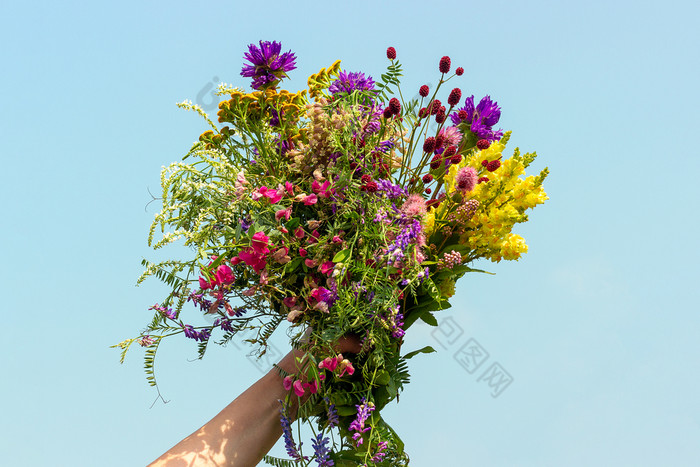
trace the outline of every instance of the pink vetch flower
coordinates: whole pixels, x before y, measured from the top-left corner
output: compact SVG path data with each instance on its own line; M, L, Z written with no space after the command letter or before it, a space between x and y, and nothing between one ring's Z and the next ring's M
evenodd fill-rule
M342 239L337 235L336 235L332 237L332 242L335 243L342 243Z
M320 268L320 272L325 275L332 271L335 265L332 261L328 261L321 264Z
M297 302L297 297L287 297L283 299L282 303L289 308L292 308Z
M280 264L285 264L291 261L291 259L289 255L288 257L289 248L287 247L281 247L273 253L272 258L275 261Z
M290 205L289 207L285 209L281 209L275 212L275 219L278 221L284 217L286 219L284 220L289 220L291 216L292 209Z
M305 391L303 387L303 384L301 380L295 380L293 384L294 391L295 393L298 397L302 397L305 393Z
M297 227L294 232L294 236L299 239L300 239L304 238L305 234L305 233L302 227Z
M224 264L219 265L215 274L216 279L220 284L227 285L233 283L235 279L235 277L230 267Z
M259 274L266 266L266 262L265 258L261 255L257 253L251 248L247 248L242 251L238 255L240 259L250 266Z
M256 293L257 289L255 286L254 286L242 292L241 293L245 296L250 297L252 296Z
M287 181L286 181L284 185L284 188L289 195L292 196L293 196L294 192L294 186L291 182Z
M303 385L304 389L308 389L311 394L316 394L318 391L318 384L316 380L314 380L310 383L304 383Z
M215 278L210 281L207 281L207 279L203 277L199 277L199 284L201 289L204 290L212 289L218 285Z
M320 234L318 230L314 230L311 235L307 240L307 243L313 244L311 243L317 243L318 239L320 236Z
M316 260L310 259L306 259L304 262L307 267L312 268L316 267L318 263L317 262Z
M307 250L303 248L299 248L299 255L303 257L306 257L307 255Z
M303 204L308 206L316 204L318 202L318 198L316 194L308 194L310 195L305 195L302 199Z
M251 244L256 253L263 255L269 253L269 249L267 248L269 240L269 237L265 235L261 230L253 235L252 239Z
M233 256L235 257L231 258L231 263L232 265L236 265L243 261L237 256Z
M335 370L339 362L336 357L327 357L318 364L318 368L321 369L326 369L332 372ZM338 357L340 357L342 362L342 354Z
M293 376L289 375L283 379L283 386L285 390L285 391L289 391L292 387L293 383Z
M236 196L238 199L242 198L245 194L245 187L248 183L245 177L245 173L242 169L237 175L236 181L235 181L234 185Z
M314 180L312 184L312 191L321 197L326 198L330 197L330 192L329 188L331 183L327 180L321 185L318 181Z
M345 359L343 359L340 363L338 367L340 370L339 377L343 377L343 375L347 372L348 375L353 375L355 371L355 370L352 364L349 360Z
M280 201L283 195L276 190L269 188L265 186L261 186L261 187L257 189L253 192L251 196L253 200L257 200L262 197L267 197L273 205Z

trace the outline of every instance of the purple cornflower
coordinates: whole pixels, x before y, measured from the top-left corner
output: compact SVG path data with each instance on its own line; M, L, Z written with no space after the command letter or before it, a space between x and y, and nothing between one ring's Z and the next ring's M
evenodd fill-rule
M362 434L372 429L370 426L364 426L371 413L376 409L372 402L366 402L366 399L363 397L360 405L356 405L357 411L356 419L349 425L349 430L357 432L353 436L353 441L354 439L359 447L363 443Z
M334 461L328 458L330 448L326 446L329 441L329 437L323 438L323 433L319 433L312 441L312 446L315 452L315 459L319 467L329 467L334 466Z
M464 121L470 126L470 131L476 135L480 139L486 139L491 142L500 139L503 135L503 130L493 131L492 127L499 121L501 114L501 110L496 101L492 101L488 95L483 98L475 108L474 103L474 97L473 95L465 100L465 106L457 110L465 111L467 117ZM454 125L459 125L462 121L458 114L460 112L453 112L450 117Z
M280 410L281 415L280 420L283 430L283 435L285 442L285 447L288 455L295 460L299 461L306 458L301 456L293 439L291 427L291 422L287 414L285 404L280 400L278 401L282 404L282 408ZM299 449L303 443L299 442Z
M241 76L246 77L253 78L252 85L253 89L260 89L276 82L286 76L286 73L296 68L296 55L290 51L281 54L281 43L274 41L259 41L260 48L254 44L248 45L248 52L244 54L244 59L251 63L244 65L241 72Z
M330 85L329 90L333 95L341 92L345 92L349 94L356 90L361 91L369 91L374 90L374 86L375 82L371 76L365 76L365 74L361 72L349 72L341 71L338 78Z

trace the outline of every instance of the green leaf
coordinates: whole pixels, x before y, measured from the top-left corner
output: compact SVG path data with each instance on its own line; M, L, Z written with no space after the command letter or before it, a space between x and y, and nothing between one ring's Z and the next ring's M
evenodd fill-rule
M426 323L432 326L438 326L438 324L437 320L432 314L430 311L425 310L420 313L419 317Z
M333 257L332 262L337 263L343 263L347 261L351 254L351 249L346 249L339 252Z
M437 351L431 346L426 346L422 348L411 352L410 352L403 357L405 359L409 359L416 355L420 353L432 353Z
M337 406L336 409L339 416L349 416L353 415L357 413L357 408L353 406Z

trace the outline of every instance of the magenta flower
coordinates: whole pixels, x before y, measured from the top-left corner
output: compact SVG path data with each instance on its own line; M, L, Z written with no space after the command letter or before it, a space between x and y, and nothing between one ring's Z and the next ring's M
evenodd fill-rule
M312 191L322 197L326 198L330 197L330 191L329 189L330 185L330 181L325 181L322 186L318 181L314 180L312 184Z
M260 48L252 43L248 47L248 52L244 54L244 59L251 63L243 66L240 76L253 78L252 85L253 89L259 89L270 86L274 86L278 81L287 76L287 72L296 69L296 55L290 51L281 54L281 43L274 41L259 41Z
M251 244L256 253L260 254L260 255L269 253L268 245L269 237L265 235L261 230L253 235Z
M298 380L296 380L293 384L294 391L297 396L301 397L303 396L305 392L302 381Z
M292 210L291 205L290 207L276 211L275 216L276 220L278 220L278 221L284 217L287 220L289 220L291 216L291 212Z
M305 196L302 200L305 206L306 204L307 206L316 204L318 200L318 198L316 194L310 194Z
M235 278L232 271L230 267L222 264L218 267L216 272L215 277L218 283L226 285L230 284L234 282Z
M332 271L335 265L332 261L328 261L323 263L320 267L320 272L325 275Z
M293 377L290 375L289 375L285 377L283 381L283 386L286 391L288 391L292 388L293 382Z

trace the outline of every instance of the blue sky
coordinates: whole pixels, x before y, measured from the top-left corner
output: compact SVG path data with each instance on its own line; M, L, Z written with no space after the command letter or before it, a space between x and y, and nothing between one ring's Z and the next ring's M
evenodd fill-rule
M122 2L109 4L70 2L3 2L0 8L0 98L3 221L1 237L3 309L0 457L5 465L145 465L214 415L262 374L242 348L216 348L202 361L193 361L197 348L183 339L165 343L158 364L160 387L169 404L154 403L156 392L146 384L138 349L120 366L112 345L135 334L151 318L147 308L166 292L156 281L135 288L142 257L158 258L146 245L147 230L157 209L148 192L158 193L160 167L180 158L206 126L197 116L177 109L174 103L204 95L213 80L248 86L239 73L247 43L276 39L299 56L287 87L299 90L308 75L340 58L345 69L378 75L385 69L385 47L394 46L404 67L404 94L413 95L420 84L437 82L437 60L445 54L466 71L459 85L468 96L490 94L503 107L502 127L514 131L510 146L539 152L532 172L548 166L552 173L545 186L551 200L531 213L531 222L519 228L531 250L521 262L486 265L498 275L465 277L439 328L412 327L405 348L433 345L440 351L411 361L413 381L385 416L404 439L415 465L556 466L691 466L700 460L700 365L698 299L698 151L695 138L700 121L698 5L691 1L487 2L264 2ZM476 342L490 357L470 374L454 357L467 342ZM497 363L513 380L496 398L481 374ZM279 333L274 345L286 353L286 335Z

